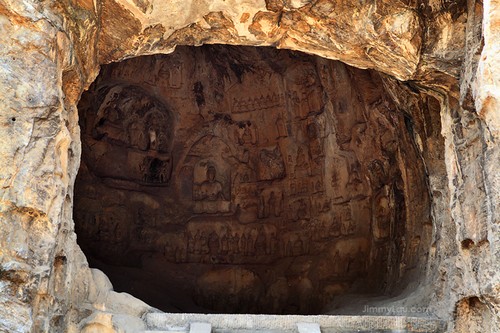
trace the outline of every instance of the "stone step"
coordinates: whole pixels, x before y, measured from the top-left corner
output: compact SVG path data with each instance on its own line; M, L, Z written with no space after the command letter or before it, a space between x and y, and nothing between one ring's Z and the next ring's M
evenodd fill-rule
M189 332L189 323L206 323L210 324L214 333L299 333L315 333L319 332L324 333L358 333L362 332L393 333L441 333L446 331L446 323L440 320L424 317L390 316L344 316L322 315L311 316L289 315L258 315L236 314L196 314L150 313L145 316L146 326L154 332L159 333L152 330L167 331L171 333L170 328L183 327L185 333Z
M215 333L282 333L286 331L280 330L282 331L278 330L229 330L221 329L217 329L216 328Z
M185 330L181 331L176 330L172 331L173 330L147 330L142 332L143 333L187 333L189 332Z
M320 325L317 323L297 323L297 328L299 333L321 333Z
M207 323L192 322L190 325L189 333L210 333L212 332L212 328L211 324Z
M168 325L164 326L161 328L152 328L141 333L189 333L189 324L185 325L180 326L174 325Z

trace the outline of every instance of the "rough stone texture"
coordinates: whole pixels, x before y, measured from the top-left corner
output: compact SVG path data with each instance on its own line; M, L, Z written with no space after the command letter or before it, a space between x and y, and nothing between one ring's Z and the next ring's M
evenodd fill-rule
M124 306L119 303L131 301L126 297L108 297L102 302L95 296L109 291L109 284L98 284L76 242L72 217L73 187L80 160L80 136L76 105L84 88L88 87L98 73L98 65L139 55L170 52L176 45L197 45L209 43L223 43L241 45L266 45L299 50L342 61L361 68L371 68L405 81L384 80L402 109L408 111L420 140L423 159L427 167L432 198L433 236L426 273L417 292L406 295L405 302L427 303L436 315L450 322L449 329L459 332L500 330L500 232L499 228L500 176L498 165L500 158L499 82L500 70L498 63L500 16L499 1L423 2L380 1L368 3L317 1L207 1L46 0L0 0L0 88L0 183L0 330L8 332L99 332L131 331L141 329L136 316L149 309L146 305ZM425 108L412 109L412 102L421 101L420 93L426 96Z
M210 311L240 313L317 313L338 294L355 293L381 294L403 289L411 278L415 281L425 269L432 236L429 193L421 153L416 147L415 134L405 112L398 108L384 88L384 79L375 71L359 70L332 60L268 48L215 46L180 47L171 55L142 57L103 67L100 75L78 105L82 132L82 161L75 188L75 228L82 248L92 262L107 273L120 290L128 290L163 311ZM425 104L417 99L412 109L416 114ZM188 306L191 300L202 308Z

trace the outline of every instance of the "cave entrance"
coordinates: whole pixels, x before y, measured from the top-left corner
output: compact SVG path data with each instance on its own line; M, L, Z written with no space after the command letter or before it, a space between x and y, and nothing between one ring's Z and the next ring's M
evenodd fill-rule
M424 167L415 144L408 116L398 110L385 90L381 75L374 71L355 69L339 62L295 52L265 48L214 45L199 47L180 47L171 55L143 56L104 66L99 76L80 101L79 110L82 139L82 162L76 182L74 215L78 242L92 266L104 270L118 291L125 291L166 312L195 312L305 314L324 313L335 297L352 294L382 295L404 288L425 266L431 227L429 198Z

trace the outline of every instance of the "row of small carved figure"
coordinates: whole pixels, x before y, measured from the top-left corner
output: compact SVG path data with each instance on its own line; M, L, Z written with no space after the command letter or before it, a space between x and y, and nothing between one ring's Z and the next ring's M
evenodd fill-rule
M215 230L208 235L203 232L199 232L194 236L187 234L185 237L185 250L172 245L167 241L164 245L163 250L164 255L169 256L177 262L194 260L199 261L201 260L200 256L206 255L217 256L215 255L244 257L251 256L265 256L288 257L299 256L309 254L315 250L311 248L315 246L314 242L323 240L325 242L325 238L320 239L310 232L306 232L302 234L297 233L287 234L287 237L278 237L275 233L269 236L265 233L261 232L255 237L249 233L240 235L230 233L219 238ZM353 224L349 223L344 227L340 224L333 223L331 228L326 234L335 237L354 233ZM339 225L338 229L333 225Z
M188 254L199 255L207 254L214 255L223 255L232 254L242 256L268 255L289 256L297 256L305 254L309 252L310 237L306 235L297 235L292 239L285 240L280 237L280 240L274 233L270 237L261 231L255 238L251 233L240 235L236 233L235 235L230 234L219 237L214 231L207 236L204 232L198 233L193 237L186 236L186 251Z
M274 93L272 94L262 95L259 97L251 97L244 99L233 99L233 105L232 107L233 113L238 113L249 112L258 110L262 110L275 107L283 106L285 101L283 93L279 94Z

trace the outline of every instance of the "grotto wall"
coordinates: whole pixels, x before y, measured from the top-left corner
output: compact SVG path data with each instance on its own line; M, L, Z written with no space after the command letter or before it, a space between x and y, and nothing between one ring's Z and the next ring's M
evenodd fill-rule
M304 54L271 48L216 45L201 47L178 47L171 55L139 57L104 66L94 84L83 95L78 107L82 141L82 161L75 188L74 221L79 243L93 265L99 265L119 290L128 290L148 303L166 311L199 311L315 314L321 311L336 295L349 293L382 294L403 289L411 272L416 281L425 269L432 236L430 197L424 164L407 114L396 107L377 72L352 68L342 63ZM436 133L426 121L430 137ZM200 307L179 305L191 301ZM416 100L415 111L425 104Z
M142 0L84 0L60 1L0 0L1 87L0 164L1 197L0 242L0 330L11 332L74 332L96 328L112 331L114 327L141 327L140 315L152 308L126 295L113 292L107 278L98 271L91 270L76 241L72 216L75 177L80 163L81 145L76 102L98 74L99 65L140 55L171 52L176 45L197 45L215 43L242 45L265 45L302 51L341 61L360 68L371 68L386 74L383 79L396 105L412 116L427 170L432 197L433 235L426 276L417 292L407 296L406 301L429 305L436 315L450 322L450 329L459 332L499 330L500 241L498 204L500 200L498 162L500 158L498 104L500 70L498 65L500 5L497 1L439 3L382 1L373 3L316 1L181 1L170 3ZM426 110L411 105L426 99Z

